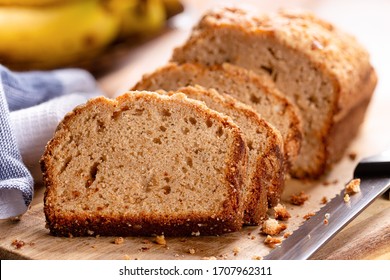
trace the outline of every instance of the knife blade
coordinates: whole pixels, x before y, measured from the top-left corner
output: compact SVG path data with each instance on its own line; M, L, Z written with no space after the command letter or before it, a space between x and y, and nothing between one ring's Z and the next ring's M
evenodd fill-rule
M319 211L296 230L279 246L272 250L268 255L263 258L266 260L303 260L307 259L323 246L377 198L390 188L390 153L386 152L379 155L366 158L360 161L355 169L353 178L358 178L361 180L360 187L360 192L350 196L350 202L344 202L345 189L344 189L319 210ZM323 223L326 218L328 223Z

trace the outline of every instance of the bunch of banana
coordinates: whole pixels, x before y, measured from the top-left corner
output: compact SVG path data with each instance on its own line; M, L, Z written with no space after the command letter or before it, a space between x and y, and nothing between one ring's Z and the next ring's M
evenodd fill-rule
M168 11L164 2L173 0L0 0L0 63L12 69L18 70L37 69L46 69L57 68L77 64L81 61L86 61L96 56L117 40L135 34L147 34L155 32L164 26Z

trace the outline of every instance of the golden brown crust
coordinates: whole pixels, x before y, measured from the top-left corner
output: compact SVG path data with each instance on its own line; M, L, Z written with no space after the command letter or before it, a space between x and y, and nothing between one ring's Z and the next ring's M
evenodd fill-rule
M185 216L174 220L163 220L159 217L142 216L135 218L104 216L94 216L96 217L80 216L74 217L73 215L55 216L50 214L46 214L47 223L51 234L58 236L74 237L79 236L137 236L149 236L153 235L178 236L219 235L240 230L242 226L242 220L231 215L220 217L216 216L212 217Z
M44 198L44 208L47 224L52 234L63 236L108 235L120 236L133 235L150 235L154 234L177 235L217 235L241 229L243 212L242 189L245 180L247 157L245 143L240 130L229 118L209 109L201 103L187 98L181 93L168 98L151 92L131 92L119 97L115 100L110 100L103 97L92 99L83 105L79 106L69 113L59 125L54 137L48 144L41 160L44 183L46 187ZM145 214L141 213L131 214L103 214L98 211L92 212L76 212L60 209L56 201L59 197L59 184L55 169L57 157L56 150L60 145L66 145L68 137L72 137L73 122L77 120L77 116L90 113L97 114L112 114L117 111L128 109L128 105L139 100L146 102L154 102L155 107L165 103L170 103L172 107L183 106L191 112L202 118L213 118L230 131L231 146L229 148L229 158L226 164L225 175L226 181L223 186L227 188L228 198L223 203L222 209L217 213L211 213L207 215L194 209L189 213L179 213L174 217L158 214Z
M361 87L366 86L375 87L376 81L376 76L369 60L370 58L368 52L357 42L356 38L346 33L324 20L320 19L310 12L295 10L283 10L279 12L279 17L287 20L293 19L295 23L293 27L289 27L296 33L301 35L303 39L290 44L300 52L304 53L318 68L324 71L334 79L335 87L339 89L337 101L334 114L335 119L342 118L350 109L369 97L373 93L373 89L367 91L361 92ZM321 26L321 30L314 28L310 28L311 25ZM315 42L319 48L310 47ZM328 44L333 47L327 49Z
M377 76L373 70L368 79L365 80L365 84L360 87L363 96L367 96L367 98L362 100L343 114L342 117L335 118L329 132L329 137L323 140L328 142L326 146L328 157L325 172L336 162L340 160L352 139L354 139L358 134L360 125L364 120L366 111L369 106L376 83Z

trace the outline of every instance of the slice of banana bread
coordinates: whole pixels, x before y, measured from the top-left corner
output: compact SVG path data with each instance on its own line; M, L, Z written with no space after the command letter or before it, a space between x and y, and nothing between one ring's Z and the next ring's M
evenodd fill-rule
M273 78L278 88L298 106L302 115L304 134L300 155L293 171L296 177L319 177L341 158L348 145L357 133L377 82L376 73L370 63L367 51L351 36L341 31L329 23L307 12L283 10L277 13L258 16L237 8L221 8L206 13L197 25L184 45L175 49L171 60L180 63L193 62L210 65L227 62L244 67L260 74L266 74Z
M171 63L158 69L153 73L144 75L142 79L132 88L140 90L155 90L160 89L169 90L188 85L198 85L208 88L214 88L220 93L228 94L240 101L250 106L256 111L268 122L278 129L283 137L285 157L286 171L288 172L298 156L302 136L301 129L301 122L299 117L297 108L275 88L274 82L268 77L264 75L258 75L241 67L236 66L226 63L222 65L216 65L208 67L200 64L185 63L180 65Z
M44 197L44 210L48 227L53 235L63 236L108 235L118 236L163 234L167 236L184 235L217 235L239 230L243 220L243 189L246 180L247 150L240 128L228 117L210 109L200 102L187 98L182 94L167 96L149 92L130 92L113 100L101 97L89 101L70 112L59 125L54 136L47 146L41 162L46 191Z
M283 144L281 136L279 132L264 120L252 109L244 104L225 94L220 94L213 89L208 89L198 86L194 87L190 86L176 90L187 95L187 97L202 101L206 104L209 108L225 114L232 118L234 122L238 125L243 133L245 141L248 147L248 165L247 186L244 190L244 224L249 225L259 225L265 217L268 209L267 195L271 205L275 205L279 202L284 187L285 175L283 160ZM171 91L169 94L175 93Z

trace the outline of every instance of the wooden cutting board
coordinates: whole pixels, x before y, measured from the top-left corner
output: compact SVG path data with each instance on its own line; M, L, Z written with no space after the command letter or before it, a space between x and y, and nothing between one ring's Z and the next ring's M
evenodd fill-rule
M166 245L158 245L153 237L126 237L115 245L115 237L101 237L67 238L51 236L46 228L43 210L43 187L38 184L31 209L18 221L4 220L0 222L0 259L180 259L256 259L264 256L272 249L264 244L265 235L260 234L260 227L245 227L242 231L215 237L166 238ZM390 129L387 121L390 117L390 99L384 97L383 91L390 90L382 86L376 94L367 113L366 119L357 138L353 142L344 157L327 176L316 182L296 181L292 180L287 182L282 202L293 216L288 220L286 232L290 232L296 229L305 221L304 215L317 211L322 205L323 197L330 199L343 188L352 176L353 169L362 157L374 154L390 148ZM390 259L390 200L385 196L381 196L349 225L312 257L314 259ZM137 48L133 48L121 56L118 67L106 72L100 72L99 83L103 90L111 97L122 93L136 82L143 74L151 71L167 62L171 54L172 49L186 39L189 31L190 30L171 30ZM291 195L302 191L309 195L309 200L302 206L294 206L289 201Z

